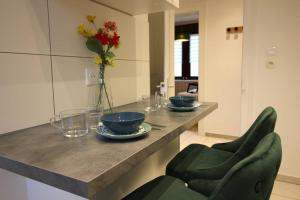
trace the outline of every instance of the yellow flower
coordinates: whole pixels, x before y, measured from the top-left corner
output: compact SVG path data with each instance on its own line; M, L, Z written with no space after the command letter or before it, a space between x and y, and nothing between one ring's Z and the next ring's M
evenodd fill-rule
M86 30L85 32L85 36L90 37L92 37L96 35L96 32L92 30Z
M88 15L87 17L86 15L86 19L91 23L95 23L94 22L96 18L96 16L94 16Z
M102 64L102 58L101 60L100 56L96 56L95 59L95 64L100 65L98 64Z
M112 67L114 67L114 59L112 58L107 58L107 64Z
M82 24L78 26L77 31L82 34L86 31L84 25Z
M83 36L88 37L92 37L96 35L96 31L91 30L87 30L83 24L81 24L81 25L77 27L77 31Z

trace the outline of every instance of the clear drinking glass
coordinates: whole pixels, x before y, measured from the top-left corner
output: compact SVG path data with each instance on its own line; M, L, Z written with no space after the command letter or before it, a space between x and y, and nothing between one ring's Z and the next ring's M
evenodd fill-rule
M162 108L166 108L168 103L169 103L168 98L167 100L166 96L162 95L157 97L159 98L158 102L159 100L159 107Z
M101 106L99 107L99 111L94 110L90 110L88 114L88 121L89 127L92 131L93 130L97 129L97 127L101 121L101 117L102 117L104 112L104 108L105 107Z
M71 110L65 110L60 112L59 115L56 115L52 118L50 120L51 125L57 128L62 131L63 135L70 138L74 138L82 136L87 134L88 132L88 126L87 117L88 113L86 109L75 109Z
M151 96L142 96L142 100L144 108L144 111L149 112L157 111L159 108L159 102L157 92L155 95Z

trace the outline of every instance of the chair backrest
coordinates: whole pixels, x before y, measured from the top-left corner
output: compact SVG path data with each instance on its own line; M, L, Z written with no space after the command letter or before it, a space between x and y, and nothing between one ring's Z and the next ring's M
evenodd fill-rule
M241 149L241 146L244 145L242 148L250 146L247 144L250 143L252 147L254 146L255 148L255 143L257 144L261 138L262 138L267 134L274 131L275 126L277 117L277 114L274 108L270 107L266 107L256 119L251 126L244 135L237 139L231 142L218 144L213 145L212 148L216 148L222 150L228 151L234 153Z
M276 176L278 172L281 163L282 153L280 137L275 133L270 133L262 139L256 147L252 154L248 157L242 160L232 167L229 171L220 182L209 198L209 200L268 200L270 196Z
M277 114L273 107L267 107L259 116L252 125L242 138L244 137L244 139L241 145L234 154L233 157L234 157L238 160L240 160L250 155L254 149L261 140L263 138L268 134L274 131L275 126L277 117Z
M268 107L263 110L263 111L257 118L250 128L248 130L242 137L237 140L232 142L234 146L238 144L236 143L239 143L237 148L238 149L234 151L232 156L221 164L217 166L223 170L219 170L220 174L215 174L215 177L219 178L223 177L224 172L226 172L231 169L234 165L251 154L257 145L261 140L263 138L268 134L274 131L275 126L277 117L276 111L272 107Z
M244 153L248 154L246 156L249 154L249 150L251 152L262 138L263 138L269 133L273 132L274 130L277 118L277 114L274 108L272 107L266 107L257 118L252 125L244 135L240 138L241 140L241 146L236 150L238 151L236 152L241 151L240 153Z

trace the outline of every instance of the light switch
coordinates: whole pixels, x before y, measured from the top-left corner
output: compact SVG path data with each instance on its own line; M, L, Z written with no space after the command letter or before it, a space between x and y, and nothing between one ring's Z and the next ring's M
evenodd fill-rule
M273 46L266 49L266 68L269 69L275 69L277 67L278 63L278 56L277 47L275 46Z
M98 82L98 76L96 70L92 68L85 68L85 84L88 86L92 85L96 85Z
M276 46L272 46L274 47L267 48L266 53L267 57L270 57L277 56L277 47Z

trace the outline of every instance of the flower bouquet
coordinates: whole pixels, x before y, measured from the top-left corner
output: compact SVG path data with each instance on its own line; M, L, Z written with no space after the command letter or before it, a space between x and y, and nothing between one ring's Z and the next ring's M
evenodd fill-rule
M86 43L86 47L91 51L97 54L95 58L95 62L99 67L99 77L98 75L99 83L99 96L96 108L98 111L103 104L104 96L107 98L108 104L110 111L112 111L112 106L108 96L107 89L105 83L104 74L105 76L105 70L106 66L113 66L114 62L115 55L111 50L118 48L120 44L120 37L118 34L117 27L115 22L109 21L105 22L103 27L97 28L95 22L96 16L87 16L86 18L89 23L88 27L82 24L77 29L79 33L87 39Z

